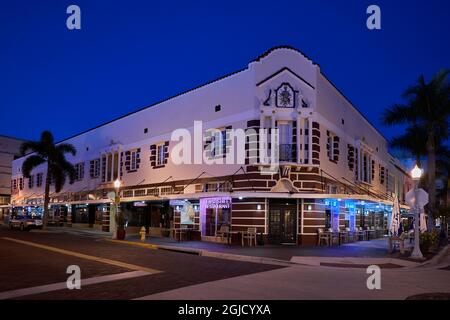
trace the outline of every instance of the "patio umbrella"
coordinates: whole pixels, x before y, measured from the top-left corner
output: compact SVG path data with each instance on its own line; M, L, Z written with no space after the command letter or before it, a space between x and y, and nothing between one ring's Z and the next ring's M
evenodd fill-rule
M420 213L420 218L419 222L420 224L419 228L421 233L427 231L427 226L425 216L424 208L422 206Z
M390 230L391 235L397 235L399 230L398 230L400 226L400 209L398 200L397 195L394 194L393 204L392 211L390 219L389 232Z

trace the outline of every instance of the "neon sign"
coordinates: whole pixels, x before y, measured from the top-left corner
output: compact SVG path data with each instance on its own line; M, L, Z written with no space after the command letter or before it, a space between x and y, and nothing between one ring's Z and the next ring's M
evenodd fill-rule
M205 199L206 203L206 208L211 209L227 209L231 208L231 198L227 197L219 197L215 198L209 198Z

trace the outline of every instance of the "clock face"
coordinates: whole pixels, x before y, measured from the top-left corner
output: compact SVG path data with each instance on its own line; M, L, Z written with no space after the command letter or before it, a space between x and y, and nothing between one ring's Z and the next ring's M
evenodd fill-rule
M289 84L285 83L283 83L277 90L276 98L277 100L277 105L278 107L289 108L293 108L294 106L294 91L290 86Z

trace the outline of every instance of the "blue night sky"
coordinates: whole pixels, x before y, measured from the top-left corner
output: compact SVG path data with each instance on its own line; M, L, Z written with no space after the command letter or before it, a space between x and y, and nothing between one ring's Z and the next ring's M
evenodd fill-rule
M60 140L244 67L254 58L273 46L285 44L298 48L320 65L321 69L354 104L388 139L402 130L383 127L380 123L380 114L385 107L401 101L400 94L423 73L428 78L442 68L450 68L450 1L401 1L326 0L318 1L136 1L73 1L15 1L2 2L0 9L0 134L36 140L42 130L49 129ZM371 4L380 5L382 13L382 31L369 31L366 27L366 7ZM81 7L82 30L69 31L66 27L66 9L72 3Z

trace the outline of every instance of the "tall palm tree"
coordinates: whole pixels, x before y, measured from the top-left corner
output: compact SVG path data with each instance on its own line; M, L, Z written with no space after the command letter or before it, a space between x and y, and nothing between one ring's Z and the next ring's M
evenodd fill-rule
M447 140L450 134L450 127L449 123L450 113L450 86L447 80L450 70L444 70L437 73L428 83L422 74L413 86L407 88L403 95L407 102L406 104L398 104L386 110L382 116L382 120L386 125L408 124L409 126L407 130L412 131L418 130L423 133L426 138L427 174L427 181L429 197L428 209L431 217L434 215L436 203L436 188L435 184L436 170L436 147L439 143ZM433 219L429 219L429 229L434 228ZM424 143L419 140L418 143Z
M421 167L421 158L427 154L426 145L426 133L420 128L415 124L406 128L403 135L392 138L390 142L390 146L396 149L403 150L407 152L409 156L414 157L418 166Z
M52 133L48 131L43 131L39 141L30 141L24 142L21 146L21 152L24 156L28 150L33 153L27 157L22 166L23 177L30 178L30 174L33 169L42 164L46 164L47 172L45 182L44 203L43 224L43 228L47 227L50 186L51 182L54 182L55 193L59 193L66 181L66 177L68 177L71 184L73 183L75 178L75 169L73 165L65 159L66 152L76 156L76 150L73 145L65 143L55 145Z

